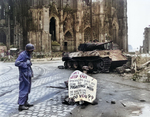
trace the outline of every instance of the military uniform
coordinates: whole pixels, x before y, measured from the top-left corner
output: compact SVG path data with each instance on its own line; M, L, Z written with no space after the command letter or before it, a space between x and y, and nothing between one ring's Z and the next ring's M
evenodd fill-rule
M30 60L31 58L31 54L34 49L34 46L31 44L27 44L26 46L26 50L20 53L18 57L15 62L15 67L16 65L19 69L19 95L18 102L19 106L18 110L25 110L29 109L27 108L34 105L30 105L27 101L28 101L28 96L30 92L31 88L31 77L33 76L33 72L31 66L32 64ZM28 47L27 49L28 45L32 46L29 49Z

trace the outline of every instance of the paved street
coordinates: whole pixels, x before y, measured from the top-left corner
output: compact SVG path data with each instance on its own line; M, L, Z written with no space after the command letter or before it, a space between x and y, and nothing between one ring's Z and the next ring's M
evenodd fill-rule
M68 117L149 117L150 113L150 88L149 83L140 83L133 81L129 80L129 78L127 77L122 77L117 74L111 73L109 74L94 74L91 76L95 77L98 81L97 91L97 95L98 105L88 105L86 108L82 109L80 107L76 107L72 112L72 115L68 115Z
M18 106L17 102L18 98L18 90L19 92L18 85L19 87L18 74L19 76L18 68L14 66L14 63L0 63L0 90L0 117L32 117L63 117L73 109L76 107L72 106L62 105L62 99L67 95L68 91L63 89L53 88L48 87L51 86L58 86L65 87L64 83L68 78L71 72L72 71L67 71L64 69L59 70L56 66L64 64L60 61L54 62L56 61L52 61L52 62L41 64L33 64L34 77L32 80L32 88L31 92L29 96L29 102L33 103L35 107L32 107L28 110L26 111L18 112Z
M17 105L19 87L18 74L19 76L18 68L14 66L14 63L5 63L1 62L0 65L0 117L149 117L150 113L150 87L149 83L140 83L130 80L129 76L123 77L114 73L109 73L87 74L97 79L98 83L97 88L97 97L98 105L93 105L89 104L87 107L67 105L62 104L62 100L68 95L68 91L66 89L56 88L52 88L49 86L61 87L65 87L64 83L69 77L74 70L62 69L58 69L58 65L63 65L63 63L60 59L56 61L52 61L40 63L33 63L34 78L32 80L32 87L31 92L29 96L29 101L35 105L28 110L19 112L18 109L18 103Z

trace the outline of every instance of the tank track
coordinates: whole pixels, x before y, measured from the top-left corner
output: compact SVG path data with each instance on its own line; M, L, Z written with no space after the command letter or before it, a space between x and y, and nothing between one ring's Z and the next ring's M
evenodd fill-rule
M87 60L82 61L80 60L71 60L71 59L64 63L67 64L63 66L65 66L65 68L74 69L73 67L73 63L74 61L78 61L79 64L82 64L79 62L85 62L85 66L89 66L87 64L88 62L92 62L93 63L93 67L95 67L91 70L89 71L95 71L99 70L101 72L109 72L109 70L111 66L111 59L109 57L103 58L92 60L88 61L90 60L85 61ZM103 61L104 66L105 67L101 68L98 66L97 65L99 61ZM82 70L82 68L78 66L78 69L81 70ZM69 64L69 66L67 66L68 62Z
M111 59L109 58L101 58L104 62L104 68L100 70L102 71L100 72L109 72L109 70L111 66Z

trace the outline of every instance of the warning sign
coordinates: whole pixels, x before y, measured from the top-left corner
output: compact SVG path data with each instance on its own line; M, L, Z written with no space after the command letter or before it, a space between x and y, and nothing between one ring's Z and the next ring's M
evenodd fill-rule
M68 86L69 88L69 98L73 98L75 101L75 102L79 101L83 100L81 101L86 101L91 103L95 100L96 96L97 84L97 80L91 77L86 74L81 72L81 71L76 70L76 71L73 72L69 78Z

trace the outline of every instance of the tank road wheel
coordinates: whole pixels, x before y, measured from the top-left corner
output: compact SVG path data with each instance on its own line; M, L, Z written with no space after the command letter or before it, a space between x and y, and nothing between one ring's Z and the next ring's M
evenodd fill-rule
M105 67L105 64L103 60L102 59L98 61L97 62L97 69L102 70L103 71Z
M90 71L93 71L94 69L94 63L92 62L88 62L88 67Z
M98 64L100 69L103 70L105 65L103 60L100 60Z
M97 68L97 69L101 70L103 72L109 72L109 70L111 63L111 59L107 58L103 58L105 59L101 59L98 61Z
M67 64L67 68L71 69L72 65L71 61L68 61Z
M79 66L77 61L74 61L73 64L73 68L75 69L79 68L77 67Z

